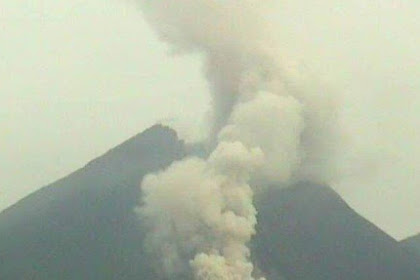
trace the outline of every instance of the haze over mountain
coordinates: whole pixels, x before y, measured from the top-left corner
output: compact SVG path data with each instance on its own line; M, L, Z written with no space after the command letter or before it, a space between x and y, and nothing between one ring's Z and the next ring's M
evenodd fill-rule
M74 173L32 194L0 214L0 279L14 280L29 279L63 279L68 280L137 279L152 280L161 279L144 249L145 225L134 210L140 198L139 184L145 174L163 169L173 162L186 156L189 150L172 129L161 126L154 126L118 146ZM408 251L396 241L356 213L329 187L306 182L289 189L271 191L255 198L259 221L256 234L251 243L254 262L267 279L307 280L420 280L420 258Z
M3 132L0 142L0 165L2 172L0 179L0 209L40 187L67 174L138 131L159 120L166 119L177 124L177 130L198 126L198 121L207 111L210 104L208 86L202 73L204 60L201 54L173 56L146 23L137 6L138 1L70 1L43 0L41 6L30 0L2 2L1 16L3 31L0 35L2 58L0 62L0 97L2 106L0 127ZM357 182L345 181L338 190L352 206L393 236L400 239L420 231L420 215L418 210L419 152L417 145L420 140L418 111L420 96L418 44L420 1L407 1L359 0L353 1L309 0L275 1L278 7L270 10L269 18L275 30L267 36L280 42L279 49L286 59L302 63L331 87L345 105L341 126L354 145L349 145L348 156L353 157L355 163L347 166L358 169L353 173L373 171L374 175L361 178L357 177Z

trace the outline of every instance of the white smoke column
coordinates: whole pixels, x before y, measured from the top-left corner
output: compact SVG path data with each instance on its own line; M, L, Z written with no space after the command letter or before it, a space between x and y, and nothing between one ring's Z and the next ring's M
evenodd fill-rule
M252 192L250 187L247 183L250 171L262 162L262 152L258 149L248 149L239 142L221 142L207 161L194 158L176 163L162 173L146 177L142 186L144 193L144 206L139 210L149 224L152 231L148 240L151 249L162 262L163 267L168 275L176 275L185 271L190 261L197 279L251 279L252 267L248 260L250 250L245 246L255 232L254 227L256 223L256 212L252 202ZM224 278L218 277L222 273Z
M146 17L162 38L173 45L178 52L198 51L205 55L207 76L213 97L213 128L209 137L215 148L207 159L189 158L175 163L163 172L147 176L142 183L143 199L140 212L149 227L146 243L154 258L160 260L159 266L167 276L186 278L193 276L198 280L253 280L253 269L247 244L255 233L256 210L253 204L254 186L257 190L266 185L285 185L295 178L324 179L325 160L330 141L325 141L331 129L331 104L318 92L307 88L295 71L282 61L263 35L270 32L263 20L264 8L271 1L231 0L142 0L142 5Z
M144 198L141 214L148 223L151 230L147 242L156 258L162 260L160 264L168 275L180 274L187 270L190 263L196 279L252 279L253 266L249 261L250 252L247 245L255 231L256 219L256 211L253 204L253 192L249 184L250 177L272 181L285 182L290 179L291 173L299 162L298 145L303 123L300 104L291 97L282 97L262 91L249 101L239 104L235 107L227 126L220 132L218 144L207 160L192 158L177 162L161 173L147 176L142 183Z
M260 183L283 183L289 180L293 172L299 165L303 156L300 146L300 138L304 128L303 111L302 105L293 97L277 95L267 92L259 92L251 101L240 103L235 106L227 125L223 128L219 134L219 140L241 141L245 145L249 147L258 147L264 152L265 158L263 166L251 175Z
M302 156L300 166L294 172L295 177L320 181L327 181L334 166L330 161L335 147L336 104L329 92L324 91L319 84L303 74L295 64L282 56L281 50L272 39L273 35L282 31L280 26L272 26L265 16L279 2L272 0L155 0L138 0L146 18L162 39L170 44L176 53L197 52L202 53L205 59L205 72L212 94L212 126L209 139L213 141L229 119L235 105L253 98L258 92L265 91L276 95L293 97L301 104L305 126L300 143Z
M265 58L260 46L262 42L260 34L264 33L259 11L262 7L260 1L246 1L229 0L225 1L211 0L177 0L173 1L163 0L155 1L140 1L146 17L159 34L162 39L171 43L175 51L182 52L198 51L204 53L206 57L206 73L212 89L213 103L214 130L219 130L227 119L238 96L242 94L241 89L245 76L257 76L263 73L268 65L269 58Z

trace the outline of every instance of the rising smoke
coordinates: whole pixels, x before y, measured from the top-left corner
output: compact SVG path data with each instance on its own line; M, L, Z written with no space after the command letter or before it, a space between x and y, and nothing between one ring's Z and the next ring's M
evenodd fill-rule
M247 280L256 279L247 244L255 233L256 217L257 212L253 204L253 195L268 185L284 186L297 179L328 180L326 155L332 151L334 105L327 95L310 87L291 65L278 54L282 51L277 49L269 41L271 30L264 20L264 9L269 9L271 1L205 0L145 0L141 2L146 17L161 37L172 45L177 52L200 52L205 56L206 74L212 94L212 127L209 140L214 148L207 159L189 158L175 163L160 173L148 175L142 183L143 198L140 214L147 222L150 230L147 239L148 250L159 263L167 277L192 277L198 280Z

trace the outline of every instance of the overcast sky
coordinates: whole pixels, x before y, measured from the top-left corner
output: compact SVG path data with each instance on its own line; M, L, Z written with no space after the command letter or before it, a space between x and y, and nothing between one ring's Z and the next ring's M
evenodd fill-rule
M200 55L173 55L165 44L161 43L143 19L133 0L61 0L0 0L0 210L33 191L75 170L119 143L156 122L173 123L185 137L195 137L186 127L194 127L193 131L200 131L200 120L204 119L209 101L207 85L203 77ZM279 28L274 37L286 57L297 62L325 83L327 89L335 91L341 107L340 123L346 138L342 154L349 166L342 166L348 176L343 180L333 185L357 211L398 239L420 231L420 131L420 57L418 49L420 45L420 1L355 0L345 4L338 0L283 0L267 18Z

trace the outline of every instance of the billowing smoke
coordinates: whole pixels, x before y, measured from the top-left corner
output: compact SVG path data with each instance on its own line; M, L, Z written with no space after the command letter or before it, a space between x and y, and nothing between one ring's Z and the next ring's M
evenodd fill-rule
M177 52L200 51L206 58L206 74L213 97L212 128L208 139L214 149L206 159L190 158L174 163L167 170L147 176L142 183L143 199L140 213L148 224L150 230L146 241L149 251L167 276L200 279L252 280L256 277L250 258L250 251L247 245L254 234L257 221L257 212L253 204L254 193L270 185L284 186L296 179L326 180L329 166L326 155L332 152L334 106L327 95L310 87L291 65L277 54L282 51L276 49L269 41L270 28L264 21L264 10L270 7L270 1L206 0L145 0L141 2L146 17L162 38L173 45Z

